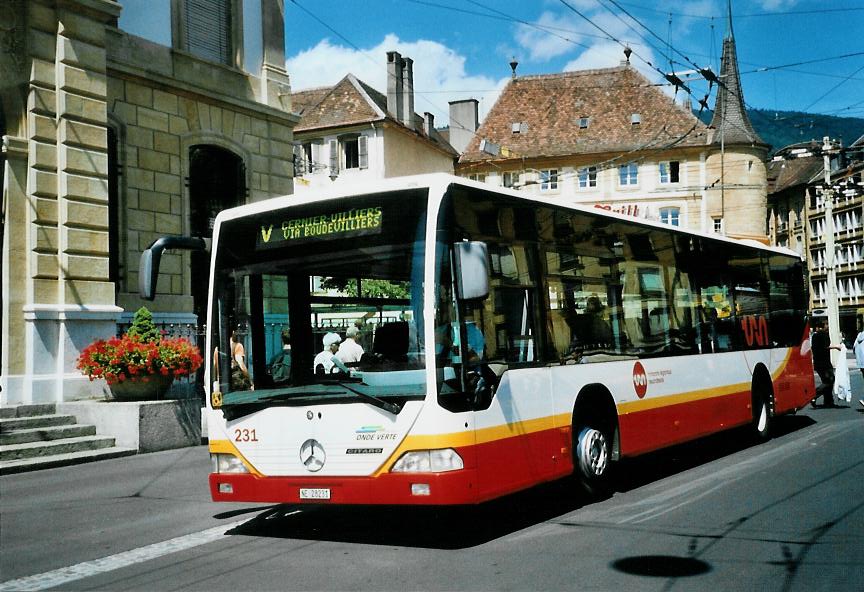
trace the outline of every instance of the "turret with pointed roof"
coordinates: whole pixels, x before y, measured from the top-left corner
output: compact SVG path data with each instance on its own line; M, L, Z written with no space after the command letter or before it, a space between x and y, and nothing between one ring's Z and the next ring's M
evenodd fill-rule
M721 60L720 85L717 91L713 116L710 126L715 130L713 134L709 135L708 143L712 145L718 145L722 142L726 144L749 144L767 146L754 129L747 114L743 97L737 60L737 55L731 17L731 0L727 0L728 18L727 31L723 43L723 52Z

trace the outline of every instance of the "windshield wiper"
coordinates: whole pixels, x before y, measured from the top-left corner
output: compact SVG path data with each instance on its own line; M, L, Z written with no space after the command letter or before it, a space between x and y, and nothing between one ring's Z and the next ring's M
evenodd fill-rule
M338 384L350 392L354 393L374 406L378 407L395 415L398 415L401 411L401 407L378 397L363 392L355 389L340 381Z
M336 395L343 395L346 390L371 404L395 415L401 412L401 406L355 389L340 381L339 382L328 383L332 386L338 386L345 390L301 391L283 391L260 396L256 399L240 402L223 404L222 409L226 419L235 419L263 409L280 400L325 397L332 397Z
M313 391L315 392L303 391L299 392L295 390L283 390L280 392L274 393L259 397L261 401L267 401L285 398L295 398L310 397L327 396L341 394L341 391L328 390L324 391Z

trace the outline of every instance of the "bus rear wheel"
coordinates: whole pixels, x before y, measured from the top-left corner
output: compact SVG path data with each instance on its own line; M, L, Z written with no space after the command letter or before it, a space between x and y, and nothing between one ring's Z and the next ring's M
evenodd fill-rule
M763 365L755 369L751 390L751 403L752 417L749 430L752 437L757 443L765 442L770 439L770 433L774 406L773 402L773 389L771 379Z
M607 494L609 489L609 478L611 454L611 440L605 432L592 426L585 426L579 431L574 444L574 473L581 487L592 497L598 497Z

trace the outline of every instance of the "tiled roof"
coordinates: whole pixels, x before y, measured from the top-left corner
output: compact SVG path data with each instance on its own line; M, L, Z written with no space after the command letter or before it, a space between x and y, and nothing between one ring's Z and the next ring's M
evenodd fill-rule
M722 82L717 91L715 106L711 127L716 129L712 139L713 144L718 145L722 142L726 144L750 144L768 146L755 131L746 112L740 80L734 38L731 34L724 39L720 78Z
M706 127L688 109L674 103L670 97L628 64L617 67L555 74L520 77L510 80L461 158L461 163L498 159L479 150L480 140L484 139L509 149L511 157L549 157L596 153L619 152L702 145L706 144ZM588 128L580 128L580 118L588 117ZM640 123L631 124L631 115L639 113ZM522 124L519 132L514 134L514 124Z
M386 120L395 125L403 125L387 113L387 97L350 73L334 86L312 89L292 93L292 104L295 112L301 116L300 122L294 129L294 133L300 133ZM431 138L423 133L422 118L415 113L415 119L418 123L415 133L455 157L457 154L436 129L432 131Z
M769 194L777 193L796 186L809 184L823 169L823 160L821 156L801 158L793 158L786 160L778 160L769 162L767 167L768 189Z
M383 114L370 103L359 89L359 82L354 76L349 74L334 86L328 89L321 89L292 93L292 103L296 110L299 102L296 97L302 100L306 97L300 95L311 93L309 98L313 100L316 96L320 96L319 100L315 103L310 102L303 112L299 112L301 120L294 130L297 133L314 129L326 128L364 123L383 119Z
M316 106L332 89L332 87L320 87L291 93L293 111L299 115L304 115L310 109Z

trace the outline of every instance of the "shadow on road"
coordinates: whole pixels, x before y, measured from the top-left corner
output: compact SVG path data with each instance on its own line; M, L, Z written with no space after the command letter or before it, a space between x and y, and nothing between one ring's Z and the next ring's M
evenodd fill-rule
M719 459L754 446L758 445L745 429L736 429L717 434L635 458L622 460L616 468L615 483L615 490L621 492L629 491L661 479ZM812 418L801 415L775 417L772 428L772 440L778 440L816 423Z
M578 509L588 502L572 480L564 479L473 507L427 507L282 505L272 507L226 534L234 535L444 549L458 549L476 546L534 525L554 519ZM621 462L614 476L613 489L619 492L628 491L745 449L753 445L752 440L739 431L732 431ZM645 562L644 558L631 558L615 568L633 573L643 570L662 572L679 569L686 571L695 569L694 576L704 566L682 565L664 560ZM816 422L802 415L775 419L773 438L782 438ZM240 515L243 510L230 514ZM244 511L260 511L256 508Z
M611 567L618 571L634 575L664 578L674 578L701 575L712 570L711 564L696 558L664 555L648 555L646 556L636 556L619 559L611 563Z
M581 507L583 502L576 486L568 480L562 480L477 506L467 507L422 507L358 506L339 507L283 505L269 510L225 534L411 547L446 549L458 549L476 546L530 526L561 516Z

